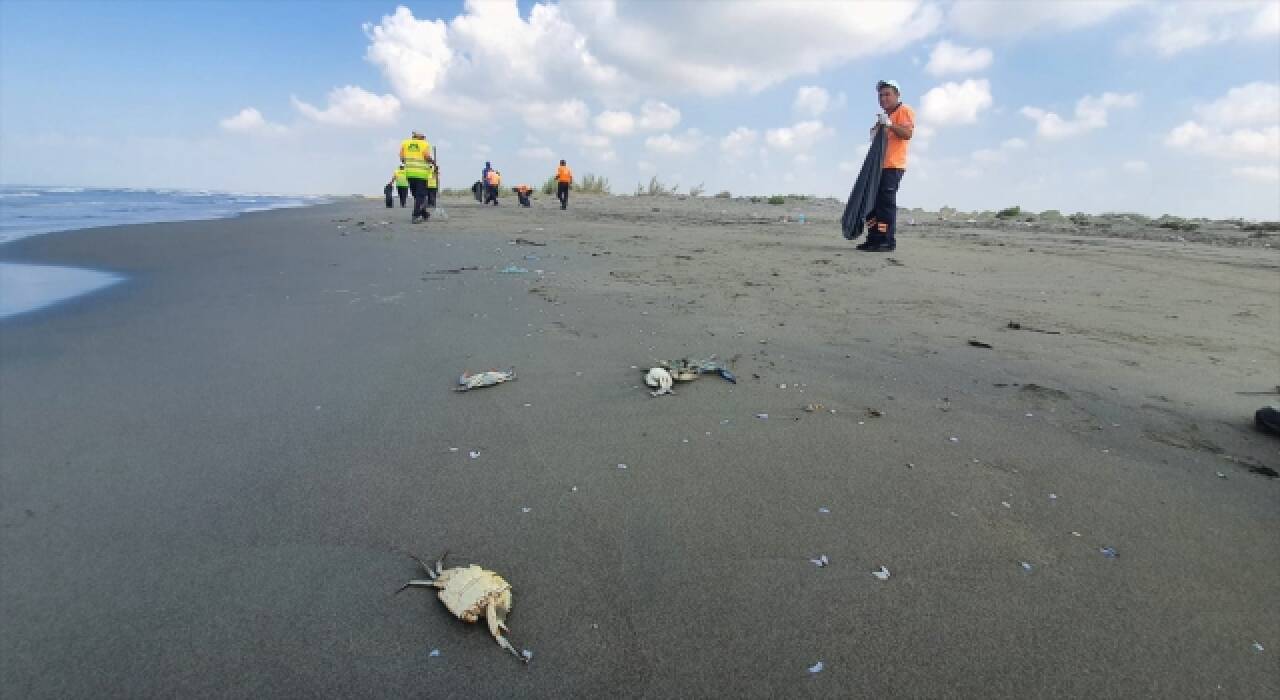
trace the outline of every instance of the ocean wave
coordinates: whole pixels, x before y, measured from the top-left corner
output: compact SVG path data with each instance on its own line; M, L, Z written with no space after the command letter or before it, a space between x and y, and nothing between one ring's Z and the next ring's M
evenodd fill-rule
M7 192L5 193L0 193L0 198L21 198L38 197L42 195L37 192Z
M43 189L40 191L47 193L80 193L85 191L85 188L77 187L52 187Z

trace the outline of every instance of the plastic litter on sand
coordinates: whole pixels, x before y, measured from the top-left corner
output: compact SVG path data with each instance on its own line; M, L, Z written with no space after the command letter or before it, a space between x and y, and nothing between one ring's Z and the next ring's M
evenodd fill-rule
M629 467L626 464L620 463L618 464L617 465L617 469L621 470L625 470Z
M831 510L827 507L819 507L818 509L818 513L823 514L829 514Z
M888 580L890 577L890 571L886 567L882 565L878 571L871 572L873 576L882 581Z
M1020 564L1021 569L1026 572L1030 572L1034 569L1033 565L1023 560Z
M470 451L469 454L470 459L476 459L480 456L480 452L478 451Z
M530 661L533 657L533 653L530 649L525 649L521 651L521 655L526 661Z
M813 559L808 560L818 567L821 568L828 566L830 562L827 556L825 554Z
M808 672L812 674L816 674L822 672L825 667L823 661L819 661L814 664L808 668Z
M442 652L437 648L433 648L429 653L429 657L440 657Z
M1265 649L1262 643L1256 641L1252 643L1251 648L1256 652L1260 653L1266 650Z
M1107 546L1099 549L1100 553L1105 557L1109 559L1113 559L1118 557L1118 553L1113 547Z

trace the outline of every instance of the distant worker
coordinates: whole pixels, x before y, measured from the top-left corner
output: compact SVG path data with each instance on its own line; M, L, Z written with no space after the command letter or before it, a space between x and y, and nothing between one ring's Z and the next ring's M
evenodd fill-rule
M403 141L400 148L400 158L404 166L410 190L414 199L414 206L411 219L412 223L426 222L430 217L430 212L426 209L427 193L428 164L432 162L430 145L421 132L413 131L410 138Z
M394 185L398 195L401 209L405 207L409 190L409 184L404 165L401 165L393 174L393 178L388 184L388 188ZM390 191L387 191L388 197L390 197ZM388 202L388 208L392 204Z
M512 188L517 195L520 207L531 207L530 195L533 190L526 184L521 184Z
M434 210L436 207L436 203L439 185L439 171L438 164L433 160L428 163L427 192L427 208Z
M907 163L908 142L912 137L914 130L914 110L901 102L899 85L894 80L883 80L877 83L878 103L883 110L877 117L877 122L871 129L871 135L874 140L878 129L886 129L885 153L879 189L873 211L867 220L868 239L856 248L860 251L896 251L896 220L897 206L896 197Z
M565 160L561 159L558 166L556 175L557 189L557 198L560 202L561 211L567 209L567 205L570 187L573 181L572 171L567 165Z
M487 180L485 189L486 195L484 204L488 204L492 203L494 206L498 206L498 194L501 183L501 173L495 169L490 169L487 174Z

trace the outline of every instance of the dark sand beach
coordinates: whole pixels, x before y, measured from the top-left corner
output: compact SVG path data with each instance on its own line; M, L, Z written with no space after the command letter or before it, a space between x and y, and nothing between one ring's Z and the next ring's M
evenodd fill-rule
M100 293L0 322L0 683L4 697L1258 697L1280 696L1280 479L1280 440L1254 431L1251 416L1280 382L1280 252L1242 234L1237 246L1115 229L994 225L908 214L895 254L858 254L837 233L840 203L575 196L566 213L542 196L531 211L444 197L449 219L410 227L407 211L360 199L223 220L116 227L31 237L0 248L3 261L92 267L128 278ZM428 591L392 592L418 572L405 550L432 558L447 547L452 563L492 567L514 585L513 643L534 653L527 668L499 649L483 626L456 621ZM715 355L733 362L737 385L710 376L651 399L639 371L658 360ZM451 391L463 370L516 367L517 381L468 393ZM780 222L792 209L806 213L806 224Z

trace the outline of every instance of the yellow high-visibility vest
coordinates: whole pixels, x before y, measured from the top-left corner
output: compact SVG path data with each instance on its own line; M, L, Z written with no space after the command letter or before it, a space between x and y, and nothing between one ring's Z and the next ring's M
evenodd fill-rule
M409 138L403 141L400 150L400 157L405 166L406 177L410 179L424 179L428 178L427 158L431 152L430 144L424 139Z
M395 178L395 183L397 187L408 187L408 177L405 169L397 169L394 174Z

